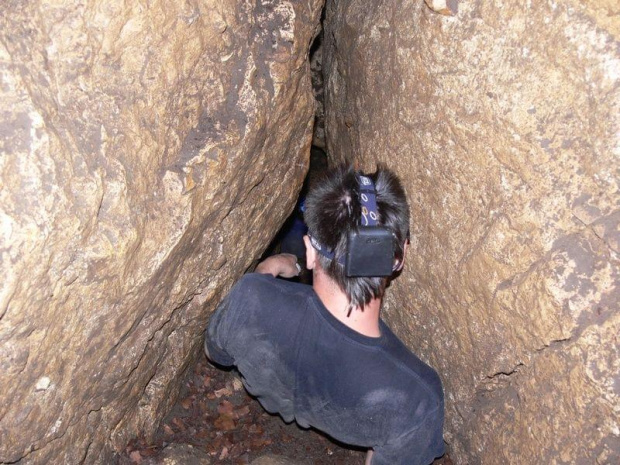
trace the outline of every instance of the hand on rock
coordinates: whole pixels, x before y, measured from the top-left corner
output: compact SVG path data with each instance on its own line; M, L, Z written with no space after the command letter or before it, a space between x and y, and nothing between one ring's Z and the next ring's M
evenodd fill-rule
M301 267L298 265L296 256L292 254L282 253L283 254L272 255L257 265L255 272L263 274L271 274L275 277L292 278L290 277L298 276L301 271Z

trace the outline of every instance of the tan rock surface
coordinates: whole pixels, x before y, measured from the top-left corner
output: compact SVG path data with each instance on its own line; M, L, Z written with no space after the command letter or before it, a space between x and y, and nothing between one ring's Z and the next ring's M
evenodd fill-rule
M319 24L321 2L266 1L243 3L230 0L128 2L113 0L104 2L34 1L1 3L0 16L0 276L0 463L105 463L138 432L151 432L176 396L180 374L200 347L202 329L217 300L257 257L292 208L305 173L312 133L313 101L307 60L308 48Z
M378 161L388 164L403 177L412 205L412 243L405 272L393 286L386 307L387 318L408 345L438 369L444 381L447 403L446 437L456 463L487 464L611 464L620 462L620 385L619 344L620 96L619 11L608 2L459 2L456 17L437 15L422 2L366 2L352 0L328 2L324 57L327 141L331 156L338 160L355 160L362 169L373 170Z

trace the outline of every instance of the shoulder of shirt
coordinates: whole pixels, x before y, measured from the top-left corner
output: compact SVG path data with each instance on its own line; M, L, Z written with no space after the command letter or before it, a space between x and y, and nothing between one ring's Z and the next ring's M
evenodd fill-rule
M243 275L238 281L235 286L243 288L246 287L266 287L273 286L276 284L277 278L275 278L270 274L263 274L254 272Z
M272 290L284 294L302 294L306 295L312 291L312 287L308 285L298 283L276 278L270 274L252 273L248 273L241 277L235 286L235 287L245 291L260 290Z
M383 327L387 329L389 338L392 346L400 356L388 349L383 349L382 353L405 373L417 380L429 397L435 399L438 404L443 404L443 389L441 379L436 370L422 360L397 337L385 323ZM419 367L415 370L409 363L414 363Z

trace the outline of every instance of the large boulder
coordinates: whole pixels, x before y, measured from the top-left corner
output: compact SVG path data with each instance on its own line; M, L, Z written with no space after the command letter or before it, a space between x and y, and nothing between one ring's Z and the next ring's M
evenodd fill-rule
M385 316L405 342L439 371L444 382L447 405L446 437L456 463L519 464L611 464L620 462L620 257L620 52L620 19L617 1L524 2L519 0L460 2L455 16L437 14L421 1L370 2L359 0L332 0L327 3L324 58L327 146L335 160L355 162L369 172L384 162L403 178L412 206L412 241L404 274L391 287L385 307Z
M308 48L319 27L321 2L207 0L131 2L116 0L90 2L3 1L0 11L0 333L0 463L111 463L112 457L133 435L152 432L178 392L181 374L201 345L202 328L219 297L257 258L293 206L306 171L312 133L314 105L309 75Z

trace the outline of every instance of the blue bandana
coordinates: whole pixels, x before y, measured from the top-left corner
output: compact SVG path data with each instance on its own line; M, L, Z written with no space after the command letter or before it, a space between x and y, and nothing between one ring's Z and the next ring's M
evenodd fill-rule
M368 176L359 175L360 193L360 199L362 206L362 211L361 226L378 226L378 219L375 187L373 182Z

